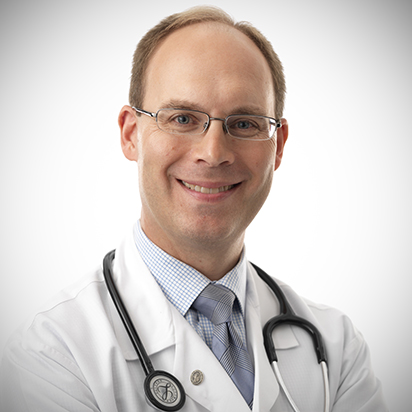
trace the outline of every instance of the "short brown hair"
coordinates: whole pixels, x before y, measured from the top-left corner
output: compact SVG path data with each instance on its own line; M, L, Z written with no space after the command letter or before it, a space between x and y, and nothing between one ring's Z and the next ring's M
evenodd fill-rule
M283 67L271 44L261 32L247 22L240 22L236 23L232 17L222 10L216 7L206 6L197 6L189 9L183 12L171 15L165 18L159 23L147 32L138 44L134 54L129 95L129 102L131 106L141 107L143 103L145 88L145 72L152 54L161 41L167 36L178 29L191 25L204 22L218 22L235 28L243 33L251 39L258 47L266 59L269 65L273 79L275 98L275 114L276 118L280 119L283 113L286 89Z

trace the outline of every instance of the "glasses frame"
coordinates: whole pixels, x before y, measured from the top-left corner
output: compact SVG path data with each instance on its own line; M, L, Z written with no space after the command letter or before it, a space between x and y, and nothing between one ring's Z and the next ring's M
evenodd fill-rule
M141 109L137 108L133 106L132 108L138 113L146 115L152 118L156 121L158 128L166 133L175 134L179 133L172 133L165 131L161 129L158 123L158 112L166 110L176 110L189 111L198 113L206 115L208 120L204 127L203 131L199 133L192 133L186 135L200 135L206 132L209 127L211 120L219 120L223 122L224 130L226 133L235 138L240 140L263 141L271 140L276 133L277 129L282 127L281 119L277 119L267 116L254 115L246 114L231 114L225 118L211 117L208 113L196 110L189 109L171 108L162 108L155 112L151 112ZM228 127L227 122L232 116L251 116L269 119L270 123L276 127L272 135L266 138L246 138L235 136L231 134Z

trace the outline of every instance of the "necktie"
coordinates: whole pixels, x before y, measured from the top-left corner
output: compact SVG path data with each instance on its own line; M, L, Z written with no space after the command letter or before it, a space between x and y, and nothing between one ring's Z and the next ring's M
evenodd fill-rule
M219 285L209 284L198 297L193 304L193 307L207 317L214 325L213 331L212 350L241 393L250 408L253 406L254 382L254 373L249 353L232 321L232 308L236 297L234 293L224 286Z

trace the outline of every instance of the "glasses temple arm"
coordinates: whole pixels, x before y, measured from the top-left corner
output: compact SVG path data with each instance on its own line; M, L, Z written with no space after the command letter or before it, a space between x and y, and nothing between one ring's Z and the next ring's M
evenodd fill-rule
M149 112L142 109L137 108L133 106L132 108L137 112L141 114L144 114L149 116L153 118L156 118L156 113Z

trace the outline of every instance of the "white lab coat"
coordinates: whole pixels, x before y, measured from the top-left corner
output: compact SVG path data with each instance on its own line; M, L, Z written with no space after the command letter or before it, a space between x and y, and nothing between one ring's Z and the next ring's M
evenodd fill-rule
M153 411L146 403L143 388L144 375L134 349L106 289L101 268L61 293L12 337L6 349L1 368L2 412L49 412L72 411L132 412ZM114 266L114 278L125 305L155 367L172 373L181 381L186 393L186 403L181 411L198 412L210 411L227 412L248 412L249 408L236 388L213 354L183 317L168 301L140 257L131 232L117 250ZM317 325L324 338L329 359L330 391L333 412L386 412L379 383L372 373L367 346L362 337L353 327L347 317L334 309L309 303L301 299L287 285L281 285L295 311ZM248 264L247 282L246 323L248 343L255 366L255 394L253 411L292 411L280 389L266 355L263 342L262 327L268 319L279 313L278 303L266 285L257 275L252 266ZM279 365L286 383L301 412L323 411L323 388L320 368L316 361L311 338L304 332L293 327L285 326L273 334L278 351ZM195 387L189 377L194 370L203 371L204 381Z

